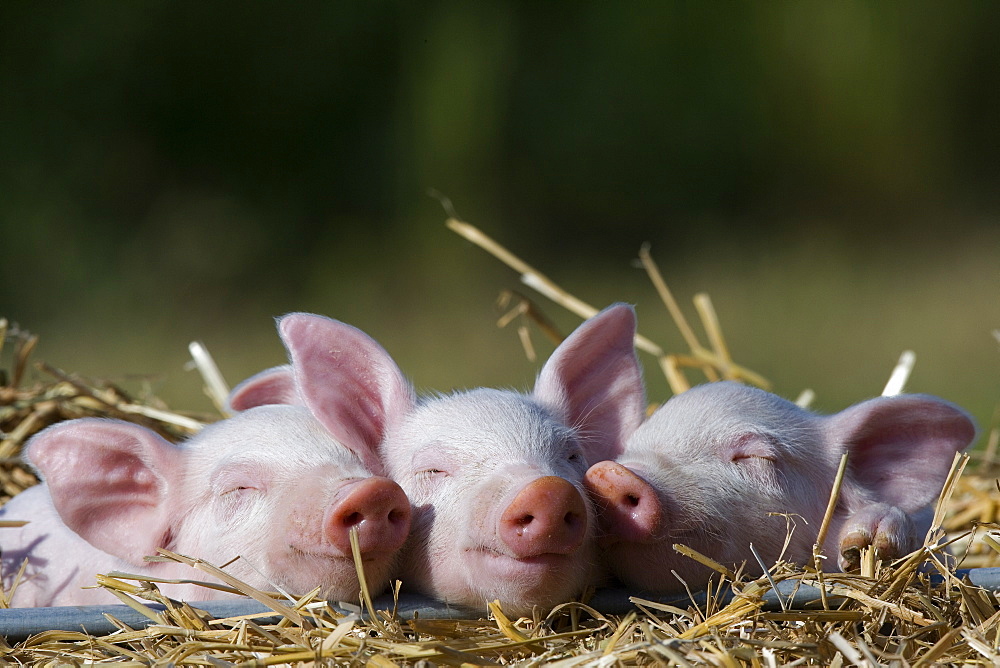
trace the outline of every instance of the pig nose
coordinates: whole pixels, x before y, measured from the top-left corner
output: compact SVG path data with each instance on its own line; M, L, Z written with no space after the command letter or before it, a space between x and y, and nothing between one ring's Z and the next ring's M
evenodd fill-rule
M583 544L587 529L587 511L584 499L569 481L554 475L536 479L521 489L501 515L499 526L499 537L517 558L522 558L547 554L571 554Z
M631 542L648 542L656 538L662 516L662 505L654 489L645 480L623 465L610 461L604 461L593 465L585 474L584 485L595 500L600 524L606 539L619 539Z
M409 501L404 492L398 484L384 477L373 477L353 482L347 494L338 499L327 511L325 521L326 536L344 554L351 555L350 528L357 528L359 545L362 554L390 552L398 550L406 540L410 527L411 509Z

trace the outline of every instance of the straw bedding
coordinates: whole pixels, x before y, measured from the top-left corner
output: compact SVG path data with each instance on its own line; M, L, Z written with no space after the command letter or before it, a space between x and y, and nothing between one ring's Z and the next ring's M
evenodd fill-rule
M766 577L748 581L722 567L708 589L671 604L632 597L631 611L612 615L600 609L601 595L563 604L547 614L512 620L495 604L477 620L397 615L392 604L378 606L362 591L353 610L335 607L309 593L292 602L233 581L230 585L266 604L270 613L217 619L193 606L161 597L154 583L116 575L98 581L152 621L148 627L133 629L117 621L117 632L99 637L80 632L46 631L19 642L0 642L0 663L18 665L83 665L87 664L233 666L310 665L712 665L716 666L1000 664L1000 606L995 595L955 575L955 569L1000 566L999 491L994 477L996 433L989 437L985 455L963 472L967 459L958 460L938 508L936 541L895 564L877 564L866 558L860 574L835 574L783 563L773 565ZM140 423L175 441L186 437L214 418L171 411L153 396L133 397L110 382L85 379L32 360L37 338L0 319L0 495L4 501L37 481L16 457L26 439L56 421L88 416L112 417ZM646 338L636 344L656 356L675 393L685 389L691 369L709 379L734 378L765 386L766 380L730 360L710 299L701 295L694 301L710 343L703 346L695 337L645 248L640 259L690 347L687 353L669 355ZM525 284L585 318L596 312L472 227L453 218L447 225L518 270ZM500 324L515 322L527 347L533 322L554 335L553 328L528 299L516 296ZM789 604L794 584L815 587L822 595L808 606ZM186 556L165 553L160 557L192 564L192 580L217 568ZM167 606L162 612L146 606L150 600ZM6 607L10 592L1 592L0 607Z

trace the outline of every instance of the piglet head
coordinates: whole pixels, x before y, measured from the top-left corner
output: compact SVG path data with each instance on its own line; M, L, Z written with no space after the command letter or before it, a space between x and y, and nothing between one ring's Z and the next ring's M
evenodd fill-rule
M369 472L381 475L385 469L380 453L382 443L388 431L401 423L416 407L412 388L388 353L368 335L354 327L333 319L306 313L293 313L278 319L278 329L291 363L261 372L238 385L229 396L230 408L240 411L271 405L305 406L333 438L361 460ZM387 489L398 485L384 478L353 484L355 490L349 498L389 498L390 516L400 521L378 524L365 520L361 525L372 527L361 535L363 550L367 539L377 545L380 538L395 536L392 527L402 526L404 513L397 508L397 493L388 494ZM351 511L349 504L342 510L333 511L322 523L326 527L347 526L367 516ZM301 484L295 497L306 499L305 507L316 509L316 503L308 501L318 493ZM292 521L295 526L319 526L318 521L301 521L302 512L297 512ZM338 548L342 552L346 546L344 534ZM320 480L323 476L318 469L311 477ZM404 516L408 527L409 508Z
M586 465L583 452L572 431L527 397L511 392L483 388L427 401L386 442L387 466L410 498L414 508L412 536L404 557L404 584L453 604L477 608L497 598L513 615L528 612L533 605L551 606L574 595L588 581L594 556L591 535L591 512L580 485Z
M634 433L617 462L593 465L585 480L600 512L608 563L619 578L628 585L660 592L682 591L682 583L671 571L691 585L702 585L712 572L672 549L675 542L686 545L732 569L745 563L747 573L761 570L749 547L751 542L768 566L780 558L801 563L810 558L842 453L849 452L849 467L825 548L827 553L840 554L840 567L848 567L862 545L873 544L889 556L900 556L915 548L929 524L928 505L936 499L956 451L966 447L976 435L973 423L962 410L935 397L912 396L872 399L828 417L815 415L773 394L731 382L701 385L671 399Z
M137 565L160 546L219 564L241 557L226 570L258 588L278 587L300 593L318 586L331 598L354 598L360 588L348 538L351 527L356 527L367 577L373 589L384 587L409 527L410 505L399 486L384 478L373 477L358 456L336 442L306 408L295 406L261 406L208 427L181 447L170 444L152 432L129 423L90 419L67 422L42 432L28 447L28 456L49 486L55 508L67 526L99 549Z
M598 507L606 561L619 580L632 587L658 592L683 591L683 581L695 587L704 583L713 571L675 550L674 544L683 544L733 569L748 561L747 571L760 571L749 549L750 542L769 564L783 555L808 553L824 509L835 466L832 454L815 448L820 432L807 412L772 394L730 382L702 385L670 399L633 434L616 462L598 462L587 472L586 484Z
M414 528L405 560L409 569L403 580L409 585L459 606L478 607L496 598L511 614L527 613L534 605L548 607L571 598L596 577L592 509L581 484L589 459L601 459L616 451L643 417L643 389L632 343L636 326L631 308L617 305L590 319L561 344L543 368L532 395L483 388L427 400L386 437L384 455L391 476L401 484L415 507Z
M408 535L411 506L399 486L385 478L375 476L357 454L332 438L326 428L303 406L278 406L256 407L206 429L190 449L191 469L187 487L193 501L184 536L194 549L211 544L213 553L230 560L236 553L242 557L228 570L235 575L253 579L261 572L267 582L298 593L320 585L324 596L355 599L359 588L349 538L351 528L356 529L367 579L375 591L387 583L397 552Z

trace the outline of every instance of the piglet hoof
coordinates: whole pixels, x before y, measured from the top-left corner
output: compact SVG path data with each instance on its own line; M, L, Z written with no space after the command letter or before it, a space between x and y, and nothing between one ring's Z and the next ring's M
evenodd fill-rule
M869 546L875 549L875 555L877 560L892 560L902 557L917 548L919 542L915 527L909 516L899 508L885 504L874 504L869 507L855 513L849 517L842 533L839 548L840 553L839 564L843 571L848 572L860 570L862 549Z

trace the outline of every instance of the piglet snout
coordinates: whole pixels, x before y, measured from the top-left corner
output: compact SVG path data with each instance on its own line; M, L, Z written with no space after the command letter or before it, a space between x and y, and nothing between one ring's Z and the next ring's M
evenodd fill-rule
M392 552L400 548L409 534L411 512L409 500L398 484L384 477L371 477L351 483L350 489L328 508L324 520L325 529L330 542L347 555L351 555L350 528L357 528L359 545L362 554Z
M524 558L548 554L571 554L583 544L587 531L587 515L586 502L574 486L567 480L554 476L546 476L534 480L519 491L500 517L499 537L516 558Z
M593 465L587 472L584 481L585 486L594 499L598 509L599 520L605 540L619 539L631 542L647 542L656 539L662 517L662 505L653 487L630 469L613 461L603 461Z

